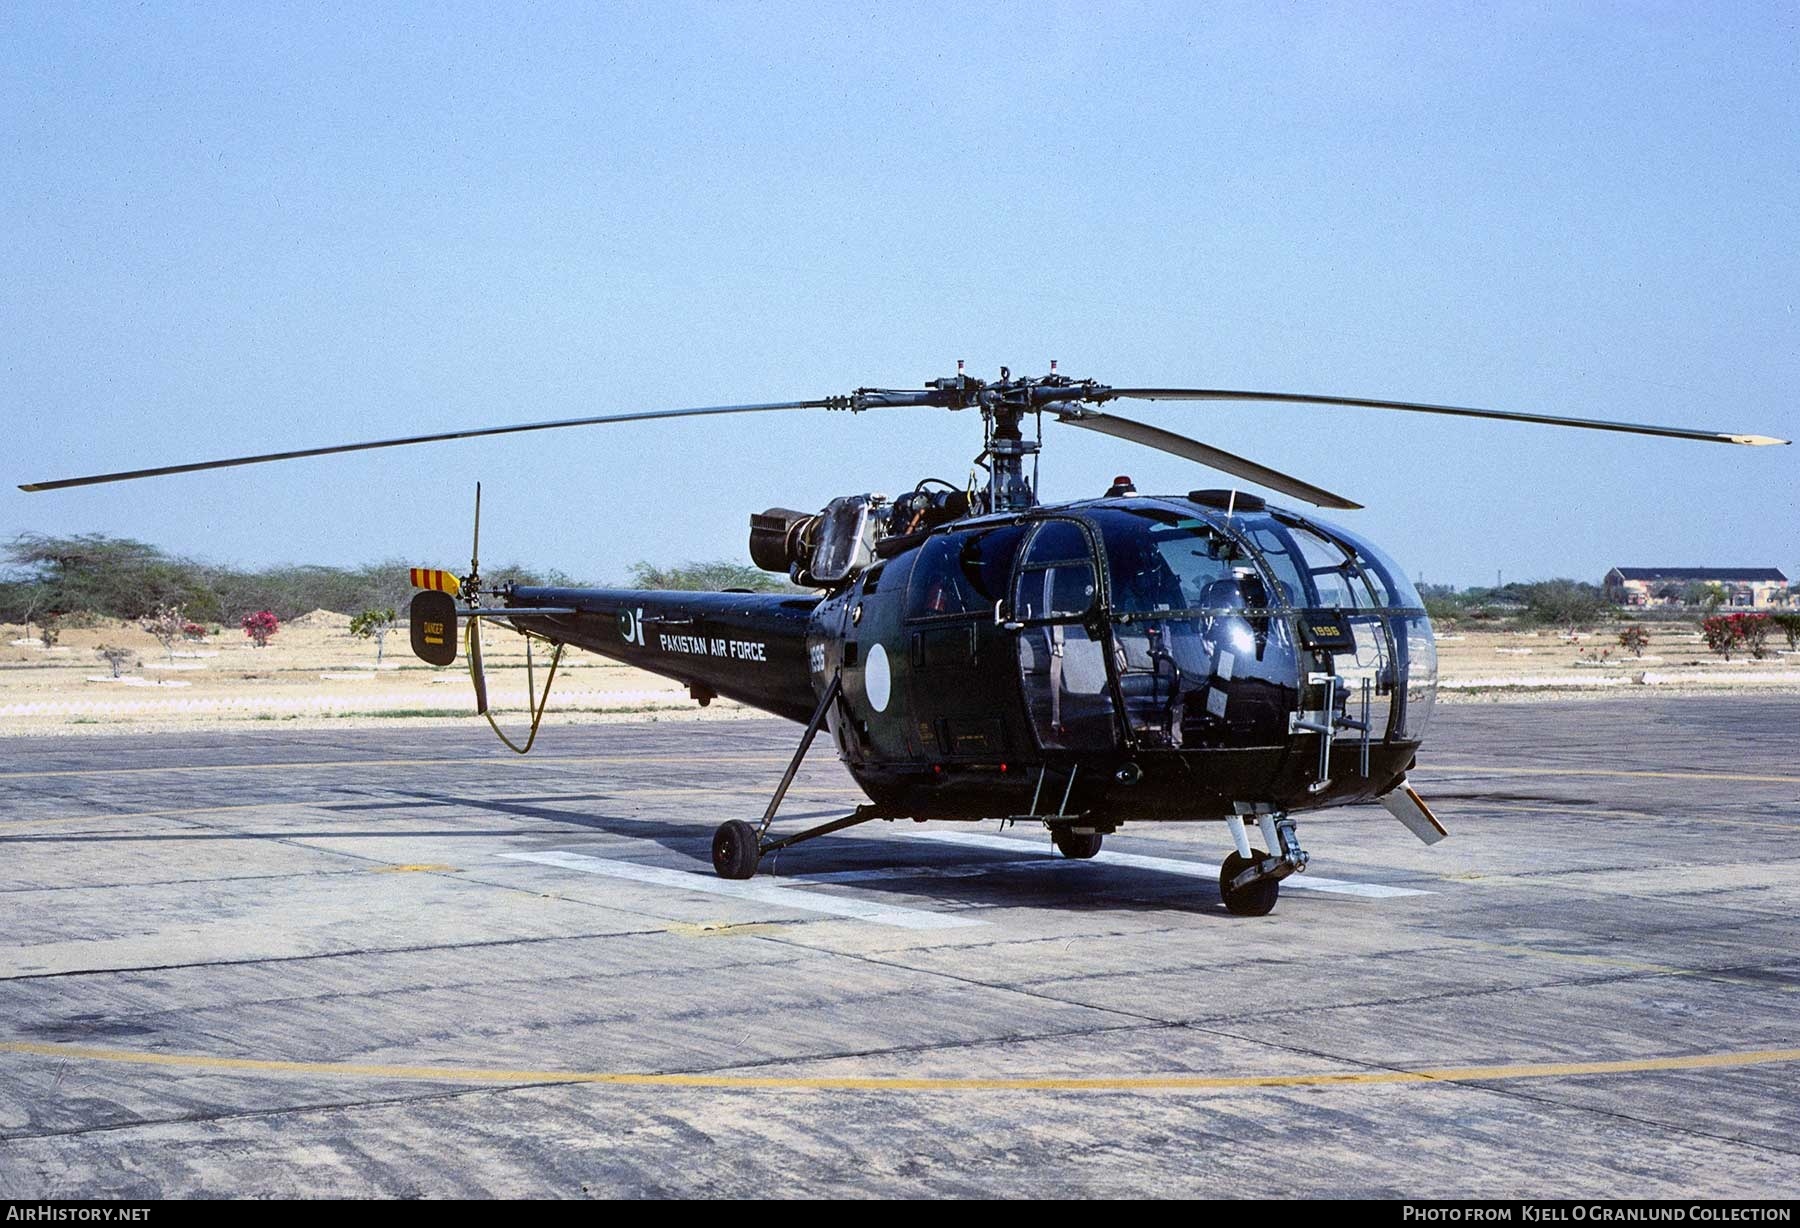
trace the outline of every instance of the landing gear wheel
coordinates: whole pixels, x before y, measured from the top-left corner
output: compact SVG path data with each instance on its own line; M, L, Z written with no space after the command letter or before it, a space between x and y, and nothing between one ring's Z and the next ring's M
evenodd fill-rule
M715 832L712 842L712 860L716 873L722 878L734 880L747 880L755 874L760 860L759 840L756 828L742 820L732 820L721 825Z
M1227 909L1233 914L1243 916L1264 916L1272 910L1277 900L1280 883L1279 879L1264 879L1243 888L1233 890L1229 883L1237 876L1269 855L1253 849L1253 858L1247 860L1234 851L1228 855L1220 871L1220 891Z
M1052 829L1052 836L1056 849L1066 858L1080 860L1093 858L1101 849L1103 838L1099 832L1082 833L1067 829Z

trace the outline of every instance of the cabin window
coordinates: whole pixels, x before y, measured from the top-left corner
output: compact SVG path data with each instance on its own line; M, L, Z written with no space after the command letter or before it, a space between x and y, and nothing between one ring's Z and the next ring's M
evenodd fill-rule
M966 534L933 536L921 545L912 573L908 594L907 615L912 618L933 618L963 615L976 611L987 612L992 608L965 573L961 563L961 554L967 540Z
M1245 593L1242 573L1254 573L1248 556L1234 540L1201 519L1151 507L1128 513L1099 513L1108 562L1111 608L1117 614L1138 615L1208 608L1241 608L1252 603ZM1253 603L1264 604L1260 596Z
M1035 621L1078 618L1087 615L1094 606L1097 590L1092 547L1080 526L1071 521L1048 521L1041 525L1032 538L1020 570L1014 611L1015 617L1028 622Z
M1008 526L1000 529L935 536L921 545L909 588L907 613L909 618L935 618L974 614L991 615L994 603L1003 596L1012 572L1012 561L1024 532L1023 526Z
M1011 525L965 536L960 554L963 574L989 608L1004 597L1012 575L1014 560L1026 530L1024 525Z
M1363 575L1344 546L1298 524L1289 523L1286 527L1298 550L1315 591L1313 604L1320 607L1347 608L1376 608L1386 603L1376 599Z

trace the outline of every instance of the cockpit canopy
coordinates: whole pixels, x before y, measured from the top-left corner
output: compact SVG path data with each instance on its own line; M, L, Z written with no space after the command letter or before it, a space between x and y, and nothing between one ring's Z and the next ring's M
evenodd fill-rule
M1131 498L1076 505L1021 523L975 525L934 536L920 546L909 577L906 614L914 622L992 616L1016 630L1029 707L1042 746L1075 749L1104 742L1119 717L1142 744L1195 747L1265 746L1285 743L1293 716L1330 706L1336 719L1366 722L1375 738L1417 739L1435 698L1435 652L1420 596L1400 568L1372 544L1340 528L1256 501L1220 509L1194 499Z
M1358 611L1423 612L1423 602L1403 571L1371 543L1343 529L1274 508L1226 515L1179 500L1147 500L1076 507L1033 524L987 525L934 536L922 544L914 572L911 615L952 614L987 608L1006 596L1017 558L1019 574L1017 618L1031 620L1097 614L1103 595L1106 613L1129 621L1177 612L1339 609ZM1104 595L1093 571L1096 558L1104 561ZM1021 559L1017 551L1029 533L1031 543Z
M1262 510L1225 516L1209 509L1172 502L1146 502L1143 506L1094 508L1082 514L1099 529L1108 565L1111 613L1136 617L1179 610L1282 609L1423 610L1422 601L1402 571L1371 544L1344 530L1281 511Z

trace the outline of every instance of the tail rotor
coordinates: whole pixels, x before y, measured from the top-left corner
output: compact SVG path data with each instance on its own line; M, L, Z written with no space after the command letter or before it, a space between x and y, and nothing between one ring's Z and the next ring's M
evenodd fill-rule
M413 585L420 590L411 603L411 637L415 654L432 665L447 666L455 662L458 649L459 621L467 621L467 651L477 714L485 716L503 742L516 753L527 753L535 741L564 647L564 641L543 631L524 628L513 622L512 629L524 635L526 679L530 732L522 746L510 740L495 722L490 709L480 627L483 618L495 617L510 621L522 618L564 617L578 613L572 606L523 607L507 605L509 590L503 585L498 592L501 602L491 608L483 608L479 562L481 486L477 482L469 575L460 578L445 570L415 568L410 572ZM543 641L553 646L542 695L536 693L532 640Z
M485 671L482 659L479 617L470 617L468 623L470 669L478 714L487 715L488 701ZM470 574L463 587L472 607L478 606L480 595L479 560L479 546L481 503L481 482L476 482Z

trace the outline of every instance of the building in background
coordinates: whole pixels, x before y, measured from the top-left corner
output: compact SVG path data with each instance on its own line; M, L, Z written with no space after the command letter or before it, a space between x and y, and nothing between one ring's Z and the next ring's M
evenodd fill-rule
M1791 598L1787 577L1777 568L1652 568L1616 567L1608 572L1601 583L1609 600L1618 605L1638 607L1704 605L1704 591L1715 587L1723 593L1722 606L1737 608L1787 607Z

